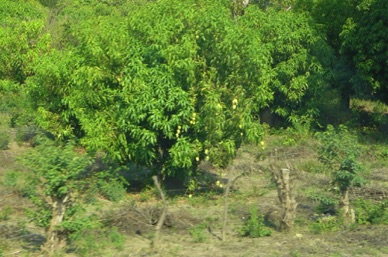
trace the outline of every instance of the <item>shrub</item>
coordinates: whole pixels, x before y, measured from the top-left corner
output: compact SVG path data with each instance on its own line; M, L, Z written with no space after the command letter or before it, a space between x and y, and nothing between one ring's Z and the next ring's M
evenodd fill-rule
M4 175L3 181L3 185L10 188L15 188L17 186L20 174L14 171L7 171Z
M8 146L10 141L10 137L7 131L3 130L0 130L0 150L4 150L8 149Z
M20 126L22 127L18 127L16 131L16 142L21 143L27 142L32 145L34 145L34 140L38 132L38 128L35 126Z
M118 201L122 199L125 196L126 190L124 186L124 182L119 178L112 178L108 180L103 180L99 182L99 186L100 192L103 196L112 201Z
M368 200L359 198L355 200L353 204L355 209L356 219L357 224L383 224L388 225L388 200L383 201L378 203L374 203L372 200Z
M315 222L310 227L312 232L318 234L326 232L331 232L340 230L341 228L342 223L340 219L339 220L336 216L328 215L319 215Z
M266 227L264 219L264 215L260 214L259 213L258 209L256 207L252 207L250 210L250 215L248 219L246 220L244 225L241 230L241 235L244 236L254 238L266 236L270 236L272 234L272 230L270 228Z

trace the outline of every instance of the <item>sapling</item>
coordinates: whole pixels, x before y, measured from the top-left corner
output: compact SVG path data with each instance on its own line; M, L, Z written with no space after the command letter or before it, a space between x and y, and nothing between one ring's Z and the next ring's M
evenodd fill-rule
M320 161L328 167L331 172L332 178L332 182L337 190L339 191L340 197L340 206L339 206L345 222L348 223L355 222L354 212L350 206L349 193L349 189L353 186L361 186L366 182L362 175L362 168L357 159L361 152L361 147L358 143L356 137L349 132L346 126L341 125L337 130L332 126L328 126L326 132L318 133L317 136L321 143L318 152Z

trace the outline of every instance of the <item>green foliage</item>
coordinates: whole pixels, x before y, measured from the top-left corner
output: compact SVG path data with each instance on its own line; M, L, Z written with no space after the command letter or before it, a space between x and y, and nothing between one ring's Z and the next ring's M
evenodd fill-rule
M256 13L253 8L247 10L246 14L241 18L250 26L256 26L257 33L260 33L263 47L266 47L270 51L271 69L265 71L265 76L261 79L261 84L268 81L271 90L265 93L273 93L270 105L271 111L282 117L287 118L290 124L303 115L307 115L313 117L317 116L316 103L316 99L320 94L320 88L314 85L320 85L324 79L324 69L330 64L332 57L331 51L321 36L313 27L309 25L311 21L304 14L293 12L276 11L271 9L264 13Z
M98 188L101 195L112 201L118 201L122 199L125 195L126 193L126 188L129 184L119 175L115 172L111 172L107 171L108 172L100 172L99 171L97 181L98 179Z
M293 122L308 109L310 117L314 112L311 104L306 104L301 100L316 95L316 90L309 85L318 85L326 60L315 58L320 53L327 53L327 48L322 39L309 24L309 17L291 12L263 11L253 5L241 16L233 20L227 2L206 0L201 2L191 0L179 1L175 0L138 3L128 3L120 2L114 5L97 1L66 3L60 13L55 19L66 27L60 36L61 48L51 50L33 63L34 75L28 79L29 95L38 111L38 124L60 138L78 137L84 146L91 150L104 150L117 160L148 166L165 175L192 175L201 159L209 159L215 166L224 167L230 163L243 140L258 142L263 133L256 117L260 109L271 104L275 111L284 117L292 115Z
M4 150L8 149L9 141L10 143L10 138L9 134L7 130L1 129L0 132L0 150Z
M189 232L192 237L194 242L197 243L201 243L205 242L208 238L207 231L208 224L206 223L201 223L190 228L189 231Z
M252 207L251 209L250 207L250 214L248 219L246 220L244 225L241 230L241 235L253 238L261 237L265 236L269 236L272 234L272 230L270 228L266 227L264 220L264 215L260 214L259 213L258 209L256 207Z
M337 131L333 126L329 125L326 130L327 131L317 133L316 136L321 143L321 144L318 150L319 160L333 170L339 170L341 166L345 159L350 158L354 158L358 157L361 153L362 148L358 142L357 137L349 132L347 127L343 125L339 126Z
M354 158L355 157L350 157L346 159L341 163L340 169L335 172L334 173L334 177L333 177L335 182L339 187L341 189L346 189L350 187L351 186L361 186L366 183L366 180L361 176L360 175L360 171L361 173L362 169L360 165Z
M383 202L376 203L371 200L361 199L363 198L359 198L354 201L353 202L354 207L356 216L356 222L361 225L366 224L383 224L387 225L388 223L388 202L387 200L381 201Z
M30 198L36 208L27 210L27 214L37 225L45 228L49 228L54 210L52 204L57 201L66 203L66 210L63 223L56 229L63 230L64 235L75 232L74 228L67 227L68 224L76 225L80 223L86 223L75 219L82 213L81 203L85 192L89 190L93 190L93 184L90 179L93 173L88 169L92 162L92 158L85 154L78 153L75 147L70 143L64 146L57 146L50 142L40 145L30 151L19 160L30 171L28 176L25 178L28 182L24 188L19 190Z
M21 126L16 128L16 134L15 138L16 142L21 143L28 143L32 146L34 146L37 141L36 138L37 134L38 136L39 129L35 126Z
M9 220L9 219L13 212L13 208L9 206L5 206L0 209L0 221L5 221Z
M27 174L19 171L11 170L7 170L4 175L4 177L2 183L4 186L13 191L18 193L19 195L23 197L27 197L34 196L35 194L36 188L33 184L33 181L35 181L34 177L27 173Z
M68 218L61 224L60 232L61 231L66 234L71 234L70 239L76 237L77 234L88 230L95 229L101 227L100 221L99 221L97 216L95 215L85 215L85 211L80 207L76 208L70 209L68 209L67 214Z
M18 180L18 178L20 174L17 172L12 171L8 171L6 172L5 172L3 180L3 185L7 187L16 187Z
M322 233L329 232L337 231L341 229L342 224L341 220L336 217L337 216L326 215L322 215L317 218L316 222L312 223L310 228L312 232L318 234Z
M114 248L114 249L119 251L123 250L124 245L125 241L125 237L118 231L116 227L110 228L101 228L87 229L79 231L71 236L71 246L75 247L77 256L98 256L105 255L104 252L105 250Z
M85 154L78 154L73 144L68 144L63 147L58 147L49 143L50 144L38 146L34 151L31 151L21 159L21 162L27 166L38 178L42 182L38 185L42 190L42 194L46 196L62 198L68 195L69 193L81 190L87 186L87 182L86 178L91 174L87 172L87 168L92 164L92 158Z
M30 62L36 57L37 51L41 50L45 47L45 43L39 39L44 38L41 33L43 29L46 15L45 10L34 1L15 1L5 0L0 3L0 15L2 18L0 25L0 81L5 80L10 80L21 83L25 81L26 77L30 75Z
M358 142L356 137L349 132L346 126L340 125L337 131L333 126L328 126L326 132L321 132L316 134L321 143L318 152L320 161L332 170L333 174L333 182L342 192L352 186L361 186L366 182L362 176L362 169L360 165L356 160L362 151L362 147Z
M26 216L38 226L47 229L50 225L50 221L52 217L52 207L46 202L42 199L34 195L35 192L30 190L29 192L25 192L25 195L30 198L33 203L35 207L35 208L25 208Z
M360 83L355 85L359 95L381 99L383 102L388 103L387 85L388 79L387 73L388 69L386 63L388 56L386 49L386 45L388 42L388 35L384 33L385 29L388 25L388 3L384 0L365 0L360 2L359 0L354 17L349 18L346 22L341 33L342 44L341 49L343 53L351 56L353 64L355 65L358 73L355 75L361 78Z
M253 99L244 87L248 82L253 85L258 83L258 74L250 68L250 74L242 76L237 73L248 67L239 67L240 62L222 59L227 51L237 59L245 58L233 44L243 45L243 42L233 42L242 36L242 31L220 44L232 29L233 24L227 7L207 0L204 6L188 1L176 3L169 1L160 1L132 7L131 14L122 22L121 14L113 13L103 17L90 16L81 23L70 28L72 37L77 43L71 50L59 51L54 50L35 64L35 76L30 81L32 100L39 105L39 125L61 138L73 135L82 137L82 143L91 150L103 149L116 159L149 166L165 174L190 173L198 164L200 159L205 158L204 149L209 151L209 157L215 165L225 166L235 156L235 150L245 138L256 140L260 137L259 126L249 114ZM97 26L101 26L98 33L93 29ZM67 11L77 12L69 6ZM52 84L62 85L52 89ZM245 76L257 76L248 80ZM49 103L41 99L53 99ZM266 101L263 94L260 101ZM116 129L112 131L112 124Z
M337 203L338 205L338 200L331 195L328 194L324 192L307 192L306 195L310 200L314 201L319 203L315 210L318 214L335 214L335 207Z

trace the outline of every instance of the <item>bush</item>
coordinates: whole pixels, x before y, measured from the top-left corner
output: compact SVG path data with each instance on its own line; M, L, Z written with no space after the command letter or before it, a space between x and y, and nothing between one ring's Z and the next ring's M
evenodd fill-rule
M270 236L272 234L272 230L270 228L266 227L264 220L264 215L260 214L259 216L258 208L254 207L250 209L250 216L249 216L241 230L242 237L243 236L254 238L266 236Z
M38 128L35 126L20 126L22 127L18 127L16 131L16 142L20 143L24 143L27 142L31 145L33 145L35 144L35 140L34 140L38 132Z
M109 200L114 201L118 201L122 199L125 195L126 193L126 188L129 184L117 171L111 170L107 170L109 171L103 171L98 173L98 189L101 195L108 199Z
M319 215L317 219L316 218L316 222L311 225L311 231L314 233L318 234L326 232L331 232L340 230L341 228L342 223L340 219L339 220L336 216L328 215Z
M359 198L355 200L353 204L355 209L356 219L357 224L383 224L388 225L388 200L379 203L375 203L371 200L368 200Z
M9 141L10 143L10 138L9 133L5 130L0 130L0 150L4 150L8 149Z

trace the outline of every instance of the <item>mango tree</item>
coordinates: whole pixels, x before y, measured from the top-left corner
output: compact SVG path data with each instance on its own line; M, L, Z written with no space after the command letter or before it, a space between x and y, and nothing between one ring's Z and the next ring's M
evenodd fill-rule
M125 19L119 14L104 16L93 16L83 22L70 28L74 44L63 50L54 49L36 62L35 75L29 82L30 94L37 107L40 115L39 124L59 137L75 136L90 150L102 149L118 161L127 161L155 168L157 172L166 175L178 174L182 171L190 173L202 159L209 159L216 165L225 166L233 157L237 148L244 139L258 140L260 136L259 125L251 115L253 103L257 109L271 97L264 84L260 86L261 70L257 67L266 67L269 55L259 48L244 48L252 35L244 35L233 23L228 5L208 1L197 3L190 1L178 2L160 1L137 6L131 6L130 15Z
M24 123L32 121L31 115L28 111L28 105L25 98L25 89L24 84L27 77L32 75L31 67L30 65L39 54L46 49L47 35L43 32L47 15L47 11L35 1L13 1L5 0L0 2L0 15L1 19L0 24L0 111L10 114L13 126L20 121Z
M316 53L309 47L319 45L320 39L308 26L308 20L292 15L265 13L254 5L247 7L244 15L233 18L228 1L163 1L125 3L116 7L96 1L75 3L64 8L57 18L65 19L62 48L52 47L52 51L44 55L34 63L34 76L29 81L30 96L36 107L39 115L38 124L60 138L76 137L90 151L103 150L116 160L123 162L128 161L153 168L156 173L167 175L187 175L194 171L200 161L206 159L223 168L232 160L240 144L245 140L257 142L261 135L258 112L273 102L283 116L291 115L293 110L300 109L302 99L308 95L311 80L323 66L314 57ZM271 15L280 20L274 28L270 26ZM294 34L283 36L283 26L293 25L287 32ZM302 30L292 31L301 26Z

